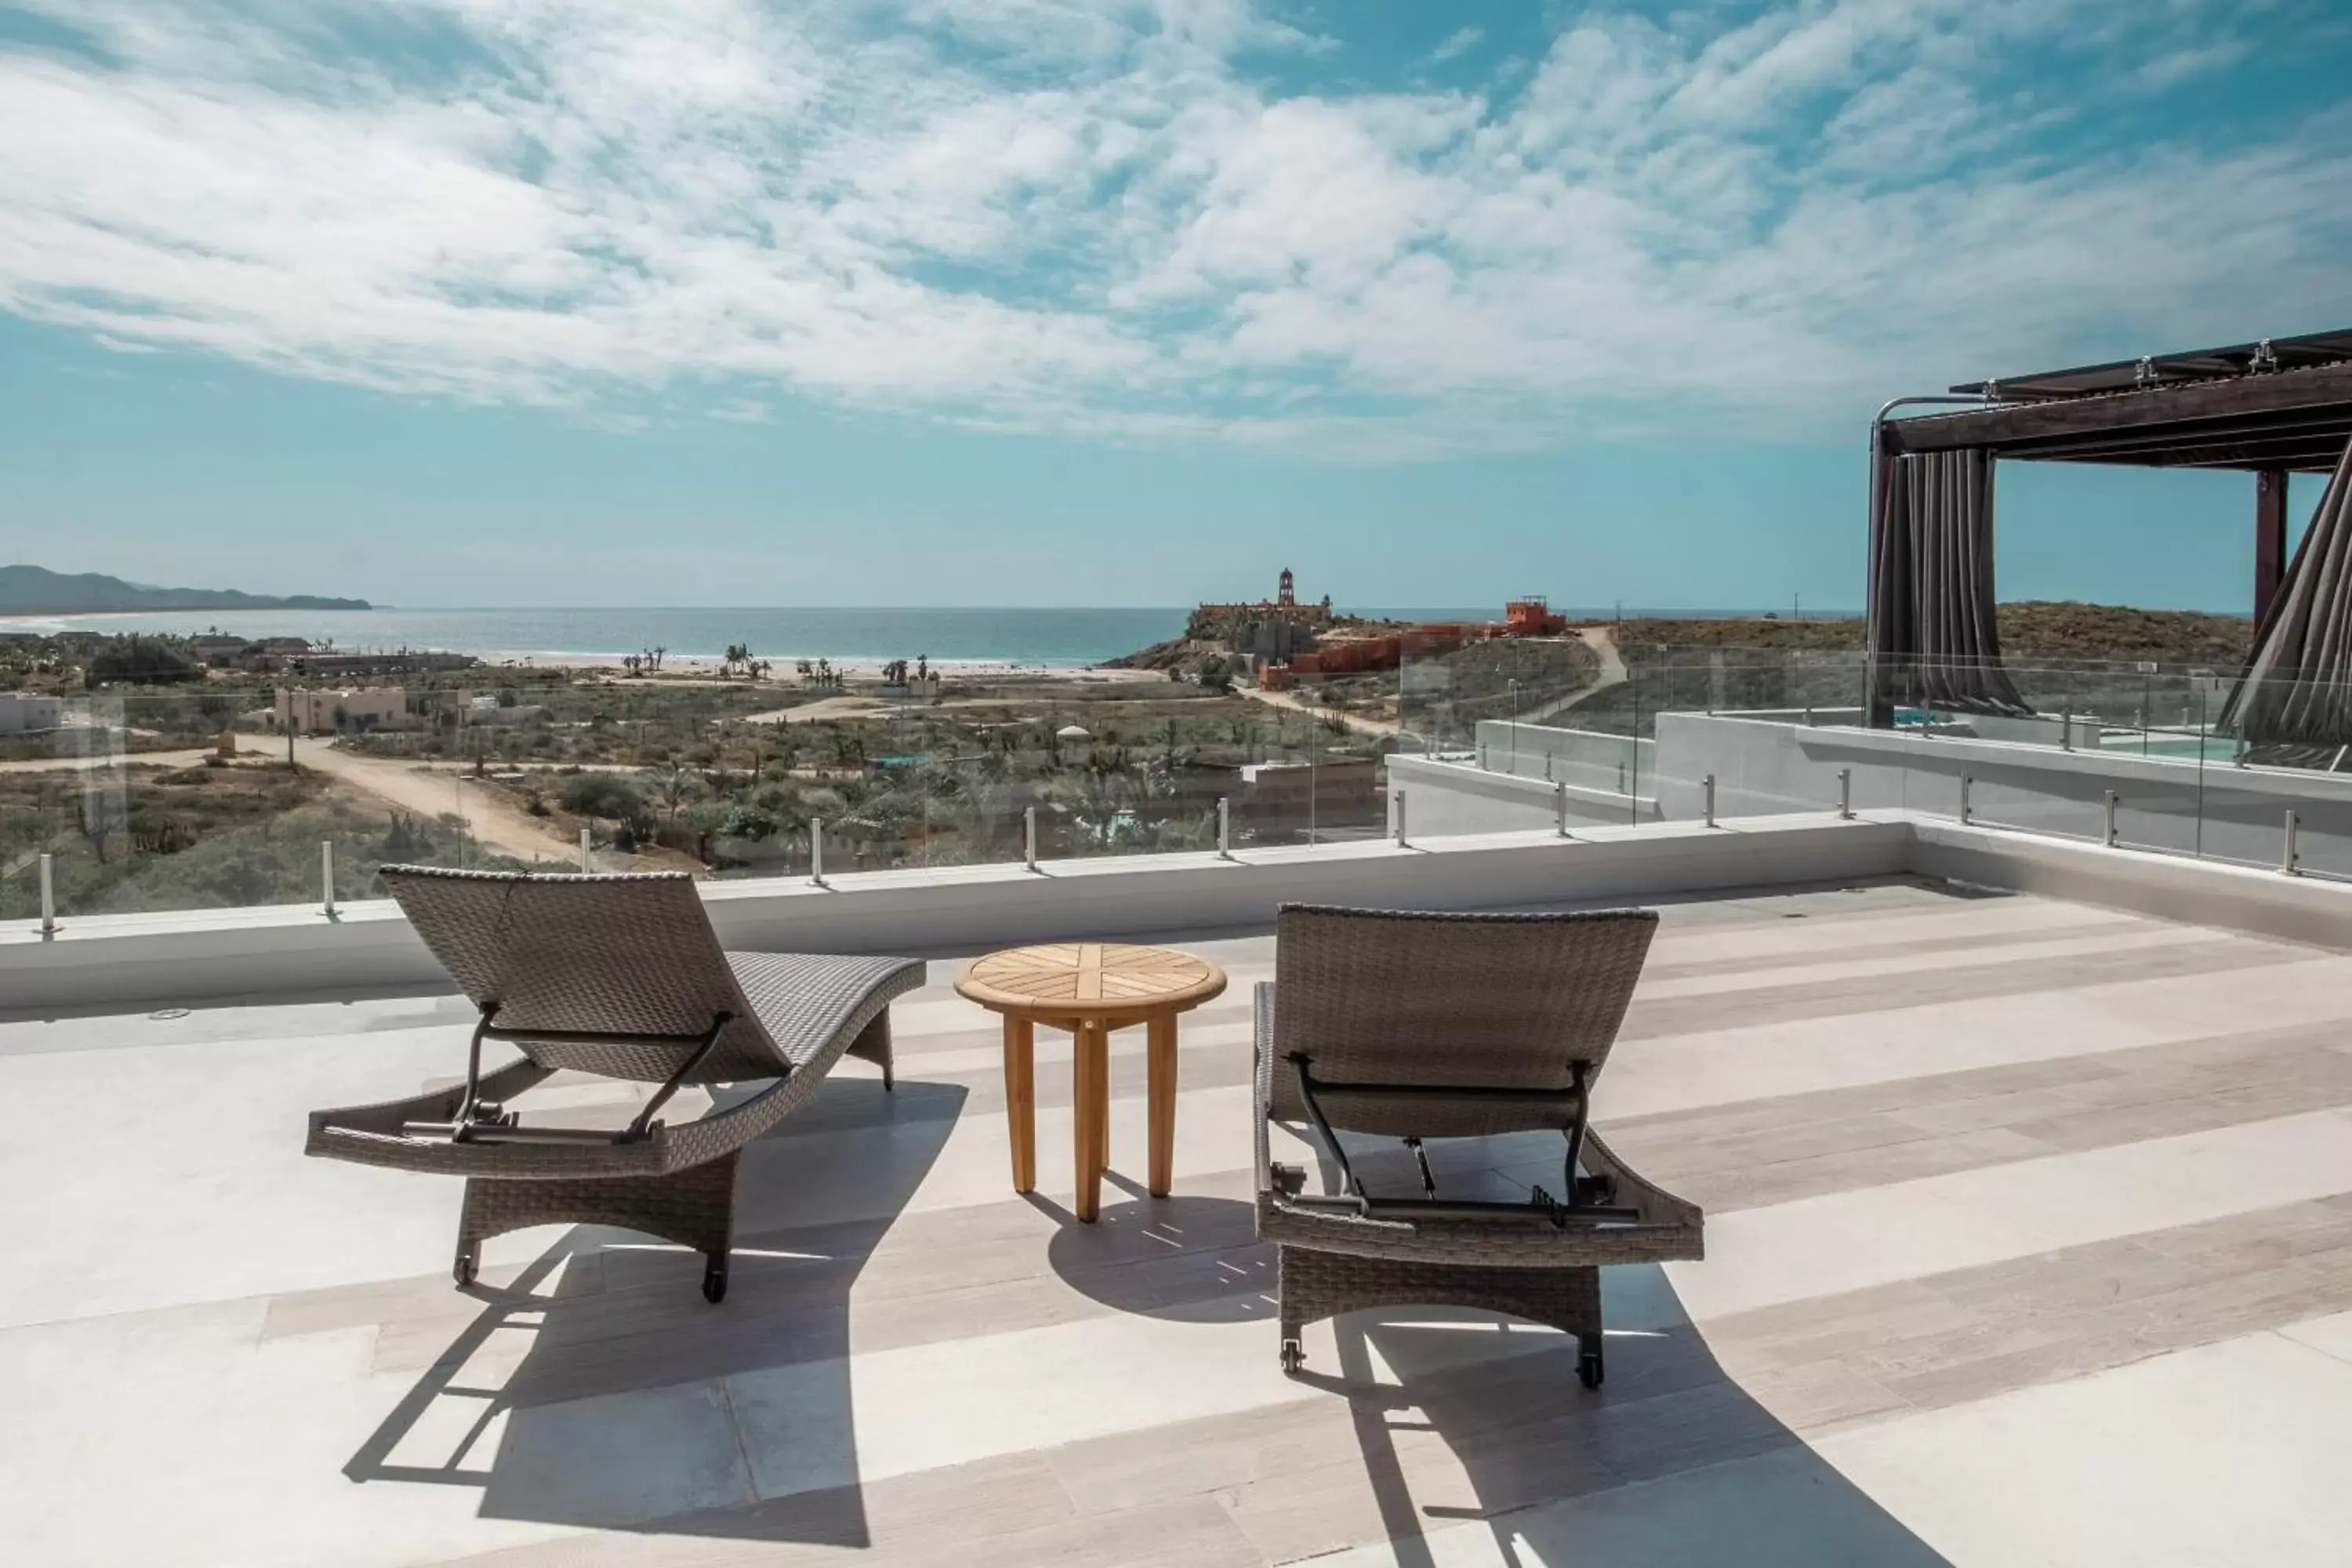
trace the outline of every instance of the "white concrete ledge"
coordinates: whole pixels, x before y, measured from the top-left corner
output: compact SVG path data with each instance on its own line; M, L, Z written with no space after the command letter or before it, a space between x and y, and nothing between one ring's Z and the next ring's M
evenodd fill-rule
M2112 907L2163 920L2232 930L2352 951L2352 884L2148 849L2111 848L2095 843L1962 825L1954 820L1914 816L1909 868L1917 874Z
M702 892L721 942L742 950L944 953L1045 940L1266 927L1286 901L1423 909L1504 908L1839 882L1910 873L2106 905L2147 915L2352 950L2352 885L2206 860L2044 837L1911 813L1873 813L1849 822L1830 814L1729 819L1715 829L1681 822L1577 829L1572 839L1540 831L1244 851L1230 861L1204 853L1048 862L1036 872L1008 865L845 874L820 889L800 879L706 882ZM444 984L444 974L392 903L381 900L348 905L331 920L312 908L289 906L76 918L46 938L34 921L0 923L0 1012L13 1015Z

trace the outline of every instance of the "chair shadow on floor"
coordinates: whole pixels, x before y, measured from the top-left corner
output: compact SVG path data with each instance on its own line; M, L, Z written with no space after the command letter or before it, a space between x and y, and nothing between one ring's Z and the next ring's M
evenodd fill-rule
M481 1516L568 1525L862 1547L869 1542L858 1473L849 1364L849 1290L934 1163L953 1128L966 1091L953 1085L904 1083L887 1095L877 1079L843 1076L829 1081L814 1105L742 1151L729 1295L716 1307L702 1300L700 1256L637 1233L576 1226L503 1284L495 1269L467 1292L483 1303L344 1466L351 1479L477 1488Z
M1331 1324L1331 1342L1309 1331L1309 1368L1292 1382L1302 1401L1322 1394L1346 1405L1331 1433L1352 1432L1361 1484L1334 1486L1306 1523L1293 1514L1262 1547L1282 1558L1385 1543L1386 1558L1408 1568L1466 1563L1616 1568L1719 1563L1745 1568L1933 1568L1946 1561L1822 1459L1723 1370L1684 1313L1663 1270L1650 1265L1606 1269L1608 1378L1599 1392L1579 1384L1574 1342L1550 1330L1479 1311L1405 1308L1347 1315ZM1181 1196L1151 1201L1123 1182L1130 1201L1107 1203L1097 1226L1067 1226L1052 1242L1052 1265L1070 1287L1120 1310L1261 1335L1269 1367L1277 1357L1277 1271L1273 1249L1255 1242L1253 1205L1232 1199ZM1329 1475L1305 1471L1298 1486L1328 1487ZM1463 1542L1463 1530L1486 1532L1486 1542Z

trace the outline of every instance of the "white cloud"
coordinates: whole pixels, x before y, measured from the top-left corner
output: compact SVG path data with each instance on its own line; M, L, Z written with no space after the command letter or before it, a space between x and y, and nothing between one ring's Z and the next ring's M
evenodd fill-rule
M1440 43L1430 57L1433 61L1441 63L1451 60L1465 53L1485 40L1484 30L1475 26L1464 26Z
M192 347L296 374L467 399L599 405L643 390L709 387L719 417L747 418L776 397L812 397L1005 428L1402 456L1639 431L1669 408L1797 425L1863 396L2069 356L2306 327L2352 303L2337 266L2348 223L2319 194L2352 185L2352 126L2326 116L2255 141L2109 137L2100 111L2243 58L2227 11L2173 5L2163 27L2115 30L2088 0L1799 0L1725 27L1589 11L1559 34L1531 72L1497 75L1478 96L1397 87L1274 90L1261 62L1286 58L1303 79L1327 44L1230 0L870 0L795 5L723 0L651 7L621 0L47 0L92 49L0 51L0 307L128 345ZM2032 70L2073 51L2074 70L2038 94ZM1435 58L1481 41L1465 27Z

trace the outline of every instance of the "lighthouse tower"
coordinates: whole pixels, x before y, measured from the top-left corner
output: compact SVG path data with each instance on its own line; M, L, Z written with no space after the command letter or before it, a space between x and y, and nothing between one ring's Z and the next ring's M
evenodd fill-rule
M1296 607L1294 574L1289 568L1286 567L1280 572L1277 607L1285 609L1292 609Z

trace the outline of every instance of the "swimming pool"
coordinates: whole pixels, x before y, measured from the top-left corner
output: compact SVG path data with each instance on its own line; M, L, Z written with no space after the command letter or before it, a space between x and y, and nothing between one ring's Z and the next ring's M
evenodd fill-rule
M2154 733L2144 738L2135 735L2105 737L2102 741L2102 749L2131 753L2193 760L2200 757L2210 762L2232 763L2237 755L2238 742L2234 737Z

